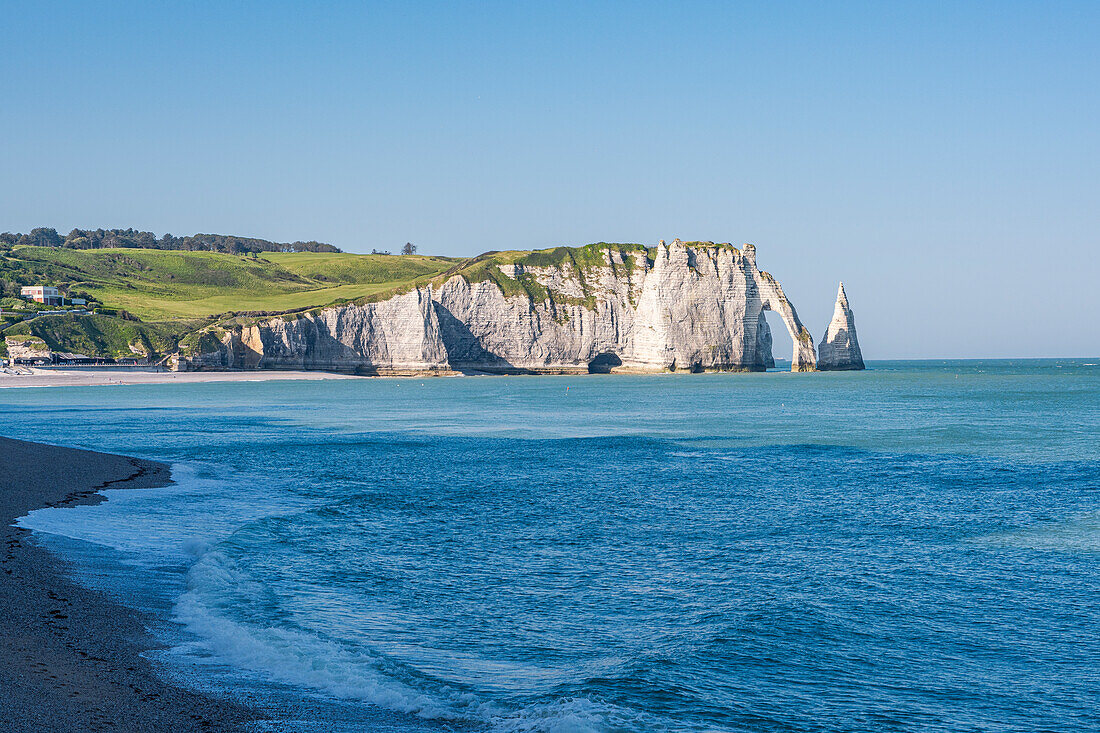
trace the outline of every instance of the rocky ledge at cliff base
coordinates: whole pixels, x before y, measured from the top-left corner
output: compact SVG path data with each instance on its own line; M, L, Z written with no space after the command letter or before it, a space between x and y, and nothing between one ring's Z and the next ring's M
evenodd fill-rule
M439 373L556 373L698 371L761 371L774 366L771 333L763 311L777 312L793 341L792 371L863 369L854 323L842 286L833 320L817 354L810 334L777 280L757 267L755 246L674 241L647 248L641 245L593 245L529 253L489 253L473 259L432 280L388 296L273 317L226 322L199 333L175 359L179 369L312 369L383 375Z

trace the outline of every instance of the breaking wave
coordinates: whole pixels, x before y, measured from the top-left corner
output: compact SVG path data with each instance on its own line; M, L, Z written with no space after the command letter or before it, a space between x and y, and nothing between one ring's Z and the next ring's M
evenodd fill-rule
M442 721L507 733L585 733L610 730L664 729L660 722L644 715L581 697L569 697L513 709L487 700L474 693L427 678L390 657L373 650L355 646L289 624L247 623L229 617L241 611L241 598L248 597L264 608L263 615L278 614L270 589L240 570L226 552L214 548L202 555L188 573L187 590L174 606L174 617L192 635L192 640L174 647L171 654L194 661L206 657L237 668L258 672L280 682L311 689L344 699L364 702L427 720Z

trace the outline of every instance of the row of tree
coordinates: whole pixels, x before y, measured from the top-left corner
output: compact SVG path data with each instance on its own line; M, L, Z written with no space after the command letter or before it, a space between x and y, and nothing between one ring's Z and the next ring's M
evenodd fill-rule
M160 239L154 233L129 229L91 230L73 229L68 235L62 236L54 228L34 228L28 234L4 232L0 236L0 242L9 245L25 245L79 249L113 248L117 247L128 248L221 252L235 254L262 252L341 252L335 246L314 241L305 242L279 243L261 239L240 237L229 235L203 234L181 237L165 233Z
M417 250L417 246L408 241L401 249L401 254L408 255L416 254ZM378 255L390 255L393 253L388 250L384 250L372 249L371 254Z

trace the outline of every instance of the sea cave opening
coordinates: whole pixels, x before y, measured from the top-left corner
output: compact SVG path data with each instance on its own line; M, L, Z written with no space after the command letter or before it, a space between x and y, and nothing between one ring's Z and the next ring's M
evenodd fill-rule
M622 365L622 360L618 355L609 352L605 352L598 355L588 363L588 372L591 374L607 374L611 373L612 369Z

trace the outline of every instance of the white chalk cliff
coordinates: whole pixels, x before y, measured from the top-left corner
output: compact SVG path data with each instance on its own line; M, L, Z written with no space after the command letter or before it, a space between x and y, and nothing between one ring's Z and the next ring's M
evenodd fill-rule
M648 250L638 245L593 245L575 250L560 249L507 260L490 254L466 262L452 274L380 301L331 306L309 312L223 325L209 331L180 358L181 368L325 369L370 374L444 373L448 372L557 373L624 371L758 371L774 365L771 350L772 336L762 312L769 309L779 314L793 340L792 371L813 371L816 363L813 341L776 279L757 268L755 247L675 242Z
M856 333L854 314L850 308L843 283L840 284L832 319L819 345L817 368L822 371L861 370L865 368Z

